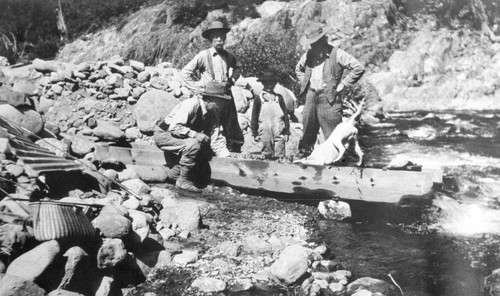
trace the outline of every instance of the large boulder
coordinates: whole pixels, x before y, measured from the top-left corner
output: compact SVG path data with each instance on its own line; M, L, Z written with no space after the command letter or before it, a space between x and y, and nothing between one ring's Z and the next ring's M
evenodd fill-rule
M97 127L93 129L93 135L104 141L119 141L125 138L125 133L116 125L112 123L104 121L100 121L97 126Z
M298 279L302 277L307 271L311 262L309 261L310 251L306 248L298 245L294 245L288 247L284 249L277 261L274 262L269 269L269 272L275 277L282 282L288 285L295 283Z
M179 203L172 204L166 207L161 211L160 216L161 223L165 228L169 228L174 230L178 233L185 231L192 233L198 231L200 227L201 223L201 218L199 206L197 203L191 202L177 202Z
M92 221L92 225L101 232L102 236L109 238L121 238L125 236L130 232L132 224L131 220L119 214L114 214L102 213Z
M172 110L179 102L172 93L161 90L150 90L141 95L134 108L133 113L134 117L137 121L137 125L140 131L148 133L153 132L158 123L162 121Z
M318 206L318 210L322 216L328 219L339 220L343 220L352 217L351 209L348 203L340 201L328 200L325 201L321 201Z
M32 281L26 280L24 278L17 276L6 274L0 280L0 295L5 296L18 296L23 295L38 296L42 296L46 295L45 290L40 287Z
M6 272L6 274L18 277L28 281L33 281L41 275L50 265L55 259L60 252L60 246L58 242L54 240L51 240L43 243L15 259L9 266Z
M4 117L13 123L26 129L33 133L37 134L42 131L43 127L43 120L41 115L37 112L29 108L23 107L16 108L7 104L3 104L5 105L0 105L0 116Z
M111 268L124 261L128 254L124 244L121 239L105 239L97 254L97 268L102 269Z
M360 290L367 290L373 293L379 293L383 295L389 296L397 294L395 287L388 283L382 280L369 277L362 277L349 284L347 287L347 294L350 295L356 294L355 293Z

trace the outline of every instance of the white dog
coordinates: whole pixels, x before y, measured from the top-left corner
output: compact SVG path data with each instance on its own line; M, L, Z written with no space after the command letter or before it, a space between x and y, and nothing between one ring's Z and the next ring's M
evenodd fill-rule
M307 158L294 161L294 163L298 163L316 165L330 165L340 160L351 143L355 145L354 147L359 159L356 165L360 166L362 162L363 154L359 145L358 138L358 130L355 126L355 122L357 118L361 113L364 102L364 98L357 107L357 111L349 118L338 124L332 133L324 143L315 146L313 151Z

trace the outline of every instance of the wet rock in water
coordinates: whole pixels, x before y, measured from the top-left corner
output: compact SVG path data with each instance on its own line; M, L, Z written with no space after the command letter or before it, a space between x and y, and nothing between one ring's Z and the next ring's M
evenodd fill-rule
M398 157L394 158L396 159L391 160L391 161L386 167L387 169L394 170L406 170L416 166L418 165L416 164L411 161L410 160Z
M5 296L18 296L22 295L37 296L42 296L46 295L46 291L33 282L34 281L26 280L25 278L13 275L5 274L0 280L0 295Z
M345 269L343 265L340 263L336 261L328 260L321 260L319 261L315 261L313 264L313 271L322 272L330 272Z
M174 263L181 266L186 266L187 264L194 263L198 260L198 255L199 257L198 251L188 250L182 250L182 253L174 255L173 260Z
M62 289L58 289L53 291L46 295L49 296L84 296L84 294L82 294L75 292Z
M132 179L130 180L129 180L122 182L123 187L124 186L131 191L137 194L145 193L149 193L151 190L149 186L141 180L139 179Z
M380 293L387 296L394 295L396 291L394 286L382 280L369 277L362 277L349 284L347 287L347 295L353 295L357 292L361 290L367 290L373 293Z
M488 276L484 278L484 282L485 292L490 296L499 296L500 294L500 269L496 269Z
M16 108L8 104L0 105L0 116L4 117L10 121L14 124L25 128L31 132L37 134L42 130L43 126L43 120L40 114L33 110L23 107Z
M158 123L165 118L179 102L172 94L162 90L151 90L144 93L137 102L134 107L133 114L140 132L152 132Z
M318 210L323 217L327 219L337 220L341 221L352 217L351 209L348 203L341 201L327 200L319 203Z
M292 284L304 275L307 271L309 267L310 262L309 257L310 250L304 247L297 245L293 245L295 246L290 246L284 249L277 261L273 263L269 269L269 272L275 277L286 284Z
M100 269L104 269L113 267L120 263L124 261L127 255L127 251L123 242L121 239L105 239L97 254L97 267Z
M249 253L258 254L263 254L270 253L272 252L272 248L271 244L257 236L250 236L242 239L242 246L243 250Z
M431 140L435 139L438 133L432 126L428 125L422 125L416 129L407 131L406 134L407 134L409 138L413 139L426 140Z
M200 277L196 279L195 279L193 283L191 285L192 288L200 290L201 292L208 293L217 293L226 290L226 283L223 281L219 279L207 277Z
M43 243L16 258L8 267L6 274L16 276L28 281L33 281L43 273L50 265L53 262L60 251L60 247L58 241L52 240Z
M114 214L100 213L98 217L97 217L92 221L92 225L101 232L102 236L109 238L121 238L125 236L130 232L132 223L130 219L118 214Z
M343 284L341 285L346 285L349 281L349 280L352 275L353 274L349 271L345 270L338 270L340 271L328 272L313 272L312 275L314 279L327 281L329 283L333 282Z
M193 202L186 202L182 201L169 206L161 210L160 215L160 222L163 227L172 229L176 231L176 233L180 233L183 231L187 231L191 233L196 233L200 228L201 222L201 218L200 209L198 204Z

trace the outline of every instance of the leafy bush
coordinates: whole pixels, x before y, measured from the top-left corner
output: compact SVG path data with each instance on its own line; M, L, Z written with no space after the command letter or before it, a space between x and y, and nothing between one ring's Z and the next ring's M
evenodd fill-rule
M295 68L296 64L300 58L300 54L296 48L297 41L297 37L292 30L287 36L276 36L272 35L258 36L249 36L245 38L240 42L235 45L227 49L236 56L242 67L243 74L246 76L253 76L257 77L261 75L265 69L269 67L275 69L278 73L280 82L287 87L291 89L297 88L295 81Z

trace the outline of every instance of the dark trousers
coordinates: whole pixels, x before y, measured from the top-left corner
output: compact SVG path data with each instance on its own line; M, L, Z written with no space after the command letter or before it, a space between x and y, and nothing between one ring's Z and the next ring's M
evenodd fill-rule
M238 117L233 97L226 106L224 114L225 115L221 120L223 131L227 141L227 146L230 152L240 152L241 147L244 143L244 138L243 133L240 128Z
M196 139L192 138L183 138L185 139L174 137L170 132L167 131L163 132L155 132L154 137L155 142L158 147L171 146L185 146L180 151L179 156L180 154L179 164L190 168L195 165L195 161L201 149L201 144Z
M340 100L334 100L334 103L328 103L327 96L323 91L316 92L309 89L307 93L303 113L303 135L299 143L299 151L311 151L313 148L316 141L320 126L326 139L329 137L335 128L342 120L342 106Z

